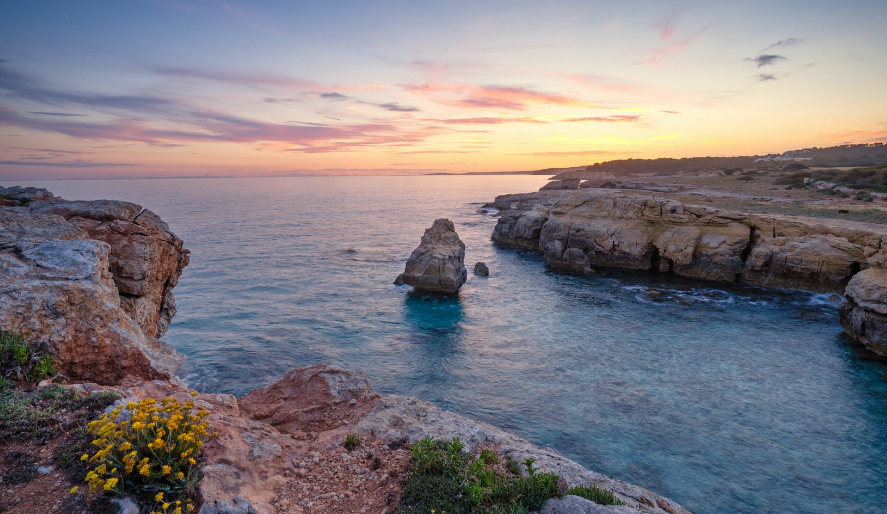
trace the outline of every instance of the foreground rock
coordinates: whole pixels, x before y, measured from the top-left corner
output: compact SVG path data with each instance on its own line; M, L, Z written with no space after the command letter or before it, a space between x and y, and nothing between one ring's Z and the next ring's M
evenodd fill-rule
M455 230L453 223L447 219L438 219L425 232L418 247L413 251L406 264L404 273L397 277L396 284L407 284L420 291L450 294L457 292L467 279L467 270L464 265L465 247Z
M504 431L443 410L417 399L375 394L365 374L322 365L292 370L277 382L240 398L222 394L200 394L194 399L197 405L211 410L210 420L220 435L206 446L207 465L200 491L204 504L199 514L246 512L269 514L280 512L394 512L400 492L399 485L408 467L409 445L426 436L447 439L458 437L471 449L482 443L498 445L505 455L519 461L531 456L551 471L559 473L570 486L591 484L610 489L635 512L687 514L686 510L671 500L641 488L592 472L552 451L543 449ZM132 398L173 396L183 400L191 398L189 388L156 380L123 388L124 402ZM341 445L349 431L361 434L361 446L350 454ZM608 510L591 512L623 512Z
M475 264L474 271L475 275L482 276L489 276L489 269L487 265L483 262L479 262Z
M68 377L108 384L118 383L127 377L169 378L185 358L157 339L165 332L175 311L172 290L188 260L188 251L182 248L182 242L159 217L135 204L114 201L66 202L41 188L0 188L0 196L13 205L0 206L0 328L16 333L31 341L48 342L58 370Z

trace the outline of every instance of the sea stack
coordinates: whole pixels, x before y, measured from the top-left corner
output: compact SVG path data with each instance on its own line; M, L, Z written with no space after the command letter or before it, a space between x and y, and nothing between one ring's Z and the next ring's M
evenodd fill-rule
M467 271L464 264L465 246L456 232L453 223L447 219L437 219L425 232L418 247L413 251L406 264L404 273L397 277L395 284L407 284L420 291L450 294L456 293L467 279Z

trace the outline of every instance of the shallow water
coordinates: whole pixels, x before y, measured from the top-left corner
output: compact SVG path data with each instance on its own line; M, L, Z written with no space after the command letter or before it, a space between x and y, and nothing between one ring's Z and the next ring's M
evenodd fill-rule
M841 334L835 307L825 295L715 286L642 274L605 273L583 278L547 270L538 255L496 248L489 239L496 217L478 210L498 194L536 190L545 177L435 177L230 179L117 181L56 181L36 183L70 199L116 198L137 202L159 213L194 253L176 291L179 313L165 339L190 358L182 373L189 384L200 389L239 394L272 381L291 368L324 362L368 371L378 392L415 396L511 430L539 444L552 447L591 468L668 495L698 514L742 513L871 514L887 511L887 366L869 360ZM479 259L491 266L490 278L470 276L458 299L420 299L392 283L425 229L436 217L450 217L466 244L469 269Z

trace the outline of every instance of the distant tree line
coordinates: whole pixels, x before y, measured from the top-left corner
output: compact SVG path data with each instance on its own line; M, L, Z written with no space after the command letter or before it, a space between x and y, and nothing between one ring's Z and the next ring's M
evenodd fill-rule
M785 162L795 160L816 167L863 167L887 163L887 145L882 143L843 145L824 148L810 148L763 156L707 157L640 159L622 159L602 162L587 166L585 170L569 171L558 174L555 179L562 180L588 178L594 175L606 173L618 176L637 174L671 174L681 172L724 171L729 174L746 169L766 168L776 166L781 169Z

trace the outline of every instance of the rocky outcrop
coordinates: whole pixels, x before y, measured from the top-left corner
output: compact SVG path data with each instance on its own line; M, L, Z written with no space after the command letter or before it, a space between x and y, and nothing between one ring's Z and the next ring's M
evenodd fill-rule
M580 191L544 192L498 197L493 205L503 211L491 238L498 243L541 251L549 266L579 272L589 272L598 267L631 270L650 270L682 277L740 284L841 292L855 272L868 267L867 258L880 250L887 237L887 228L873 224L783 216L772 216L726 211L705 206L690 205L659 197L628 194L588 188Z
M122 389L123 403L139 398L175 397L183 401L193 399L196 405L211 410L209 419L219 436L205 446L206 465L200 491L204 504L199 514L243 512L269 514L280 511L280 499L284 491L291 490L313 470L305 467L324 455L341 463L334 466L343 473L353 458L343 453L342 442L349 432L359 433L363 442L389 443L392 447L415 442L426 436L449 440L457 436L471 450L481 443L498 445L504 454L517 461L533 457L548 470L559 473L569 486L593 484L612 491L635 512L678 514L690 514L673 501L644 489L588 470L553 451L541 448L502 430L443 410L431 404L412 398L377 395L365 374L327 366L311 366L290 371L275 383L237 399L231 395L202 393L192 398L188 388L160 381L143 382ZM370 470L354 468L357 475L378 482ZM561 501L552 506L562 509Z
M189 251L183 248L183 243L156 214L137 205L128 202L104 200L92 201L66 201L56 198L31 202L27 206L31 214L51 214L60 216L85 232L88 238L106 242L111 246L110 269L119 292L123 309L137 322L148 337L163 337L176 310L172 290L177 284L183 269L189 263Z
M185 358L157 339L164 333L175 311L172 290L188 260L188 251L182 248L182 242L159 217L135 204L114 201L66 202L41 188L0 188L0 196L20 205L0 207L0 275L4 279L0 288L0 328L16 333L30 340L47 342L55 355L58 370L69 377L105 383L117 383L125 377L169 378Z
M571 180L553 180L549 182L540 188L540 191L561 190L572 190L579 189L581 180L577 179Z
M447 219L438 219L425 232L418 247L413 251L406 264L404 273L399 276L395 283L409 285L420 291L450 294L457 292L467 279L467 270L464 265L465 251L465 245L459 238L451 221Z
M184 357L157 340L145 336L138 325L122 310L119 297L109 270L110 246L103 242L83 239L67 240L48 240L34 244L32 239L25 239L25 244L4 248L0 255L0 327L31 341L44 341L48 343L56 369L66 376L106 384L115 384L130 376L148 379L173 377L172 373L184 362Z
M483 277L489 276L489 269L487 265L483 262L477 262L474 267L474 274L478 276L485 276Z
M562 456L553 450L541 448L521 438L487 424L475 421L441 409L429 403L413 398L393 396L382 396L372 409L362 417L357 425L358 432L387 441L406 441L414 443L425 437L429 437L447 440L457 437L471 449L482 443L494 444L509 459L520 462L529 457L535 458L538 465L561 476L569 487L580 485L593 485L610 490L635 512L689 514L686 510L673 501L644 489L586 469L577 463Z
M842 326L849 336L862 343L870 350L883 357L887 357L887 269L876 262L873 267L857 274L851 279L844 293L845 299L840 308L840 318Z

